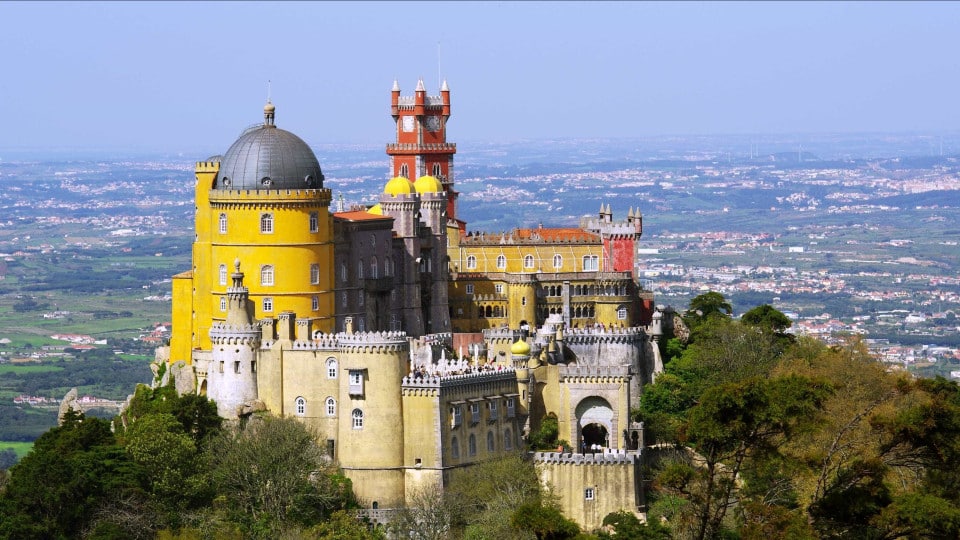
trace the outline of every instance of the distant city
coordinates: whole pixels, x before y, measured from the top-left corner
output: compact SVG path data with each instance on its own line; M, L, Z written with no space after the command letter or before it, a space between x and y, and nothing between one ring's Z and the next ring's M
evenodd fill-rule
M637 273L658 304L684 309L690 298L710 289L729 297L737 314L767 302L794 320L793 332L831 340L846 334L861 334L891 367L960 378L960 248L957 241L960 230L960 136L825 135L786 137L675 137L662 139L521 141L510 143L459 143L457 177L462 212L471 216L470 229L496 231L519 226L562 225L596 214L602 204L611 204L615 217L622 218L631 209L642 211L644 228ZM136 314L145 305L169 302L169 273L188 264L193 223L193 163L207 156L165 156L92 159L90 153L43 155L0 151L0 186L4 193L0 216L0 297L5 306L29 296L42 304L60 285L36 286L38 276L23 274L41 261L96 260L98 253L110 252L112 267L143 271L128 287L139 292L118 308ZM336 206L372 205L388 173L382 146L315 146ZM0 312L0 338L13 339L23 326L48 321L54 311L85 313L65 295L47 309L23 318ZM155 321L136 329L120 329L108 336L139 339L152 336ZM0 349L9 358L9 346Z

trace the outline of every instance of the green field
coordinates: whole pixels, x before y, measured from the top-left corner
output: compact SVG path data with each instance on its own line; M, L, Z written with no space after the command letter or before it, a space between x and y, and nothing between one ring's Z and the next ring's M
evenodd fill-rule
M1 451L7 448L13 448L17 455L18 459L22 459L32 449L34 442L5 441L0 441L0 451Z
M0 367L0 375L8 373L20 374L31 373L38 373L58 371L63 371L62 367L46 364L48 365L22 365L2 364Z

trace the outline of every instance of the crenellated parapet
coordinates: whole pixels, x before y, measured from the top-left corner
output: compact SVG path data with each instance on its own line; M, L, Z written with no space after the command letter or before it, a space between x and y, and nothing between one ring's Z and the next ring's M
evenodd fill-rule
M565 329L565 341L569 344L614 343L630 344L644 341L646 338L646 334L643 328L637 327L626 327L592 328L589 327L585 328L569 328Z
M633 375L629 366L585 365L577 364L559 365L559 380L563 382L573 383L594 384L623 384L631 382Z
M215 209L220 209L243 206L260 205L269 205L273 207L286 205L292 207L314 205L329 206L331 199L331 189L309 189L253 190L249 189L239 190L231 190L215 189L210 191L209 196L211 207Z
M524 334L522 331L509 328L510 327L502 327L498 328L484 329L482 331L484 341L491 343L513 343Z
M534 452L533 459L535 463L550 464L593 465L619 465L628 464L632 465L640 461L641 457L640 452L636 451L613 450L609 449L601 453L588 453L584 454L578 453L540 452Z
M340 351L354 353L405 353L410 349L406 333L402 331L384 331L377 332L337 333L335 336L339 344Z
M211 343L215 345L235 345L258 346L260 341L261 330L258 324L238 325L233 325L219 322L214 324L210 329L210 335Z
M501 366L495 369L481 368L469 373L435 376L428 374L422 377L411 374L403 378L402 385L404 389L425 388L447 389L493 382L512 382L516 380L516 374L513 368Z

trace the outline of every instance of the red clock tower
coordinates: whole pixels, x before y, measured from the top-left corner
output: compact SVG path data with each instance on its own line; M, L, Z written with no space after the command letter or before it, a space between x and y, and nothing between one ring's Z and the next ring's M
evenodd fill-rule
M396 143L387 145L386 152L391 158L392 177L401 176L413 181L422 176L428 175L436 177L442 183L447 199L447 219L455 219L455 201L458 193L454 190L453 157L456 152L456 144L446 142L446 125L450 115L450 92L445 80L442 85L439 96L427 96L422 78L418 81L414 96L401 96L398 82L394 81L391 96L391 113L396 125Z

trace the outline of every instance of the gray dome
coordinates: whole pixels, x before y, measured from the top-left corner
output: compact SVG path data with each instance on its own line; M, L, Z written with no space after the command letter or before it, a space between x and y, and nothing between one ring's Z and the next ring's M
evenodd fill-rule
M263 125L248 129L231 146L223 156L215 184L215 190L242 190L319 189L323 187L323 177L319 163L314 153L304 141L292 133L278 128L273 124L274 108L269 102L265 108L265 121Z

